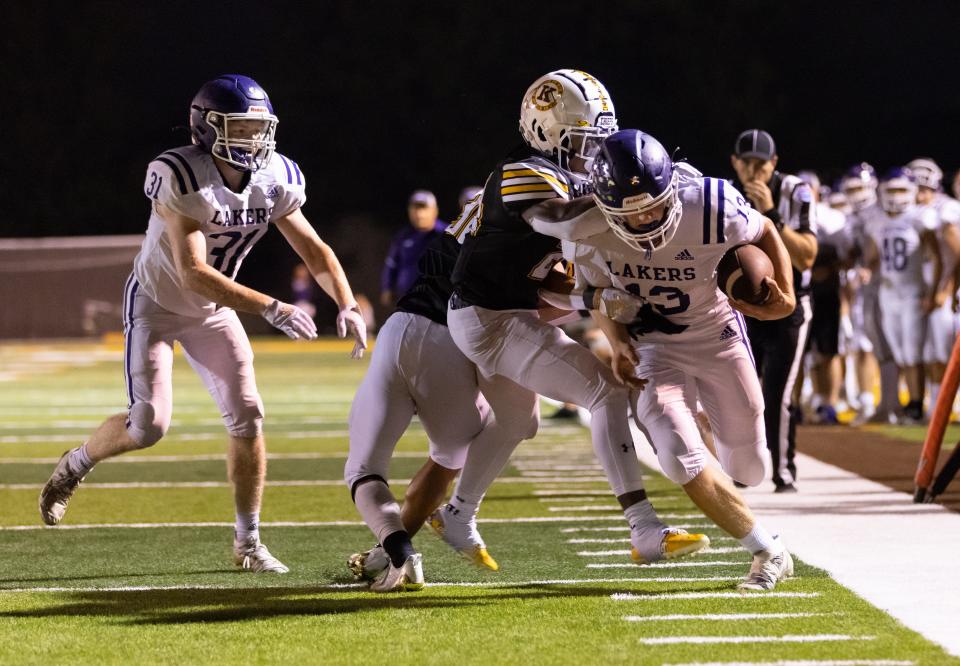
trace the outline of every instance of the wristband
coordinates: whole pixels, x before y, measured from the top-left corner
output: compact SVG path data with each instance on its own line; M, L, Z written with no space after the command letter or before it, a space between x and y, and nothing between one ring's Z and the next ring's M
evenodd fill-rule
M582 296L584 309L590 310L594 310L598 309L598 304L595 302L600 290L594 287L588 287L584 289Z

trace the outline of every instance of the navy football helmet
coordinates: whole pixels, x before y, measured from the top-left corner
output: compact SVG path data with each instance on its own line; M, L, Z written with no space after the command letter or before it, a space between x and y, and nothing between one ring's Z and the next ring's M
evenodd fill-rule
M223 75L204 84L193 98L190 109L190 125L193 142L240 171L256 171L268 165L276 147L275 134L278 121L266 92L251 78L241 75Z
M894 167L887 171L880 180L879 193L880 204L884 211L891 215L901 214L915 204L918 187L914 174L907 167Z
M646 252L655 250L667 244L675 234L683 210L679 197L679 171L675 169L672 159L660 142L650 135L638 130L622 130L612 134L605 139L592 166L591 179L594 190L593 196L614 233L624 242L635 249ZM650 219L649 212L665 204L660 218Z
M875 169L869 163L863 162L852 166L846 171L840 181L840 188L846 197L848 203L854 211L860 211L877 202L876 188L878 183Z

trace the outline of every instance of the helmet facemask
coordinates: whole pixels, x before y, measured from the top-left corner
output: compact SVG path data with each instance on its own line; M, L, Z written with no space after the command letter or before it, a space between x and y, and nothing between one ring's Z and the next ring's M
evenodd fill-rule
M216 135L211 151L212 155L222 160L238 170L254 172L268 166L276 147L275 135L278 118L268 112L266 108L259 110L252 109L246 113L224 113L208 109L203 116ZM255 131L251 131L246 125L251 123L259 123L260 127Z
M880 190L880 203L883 210L889 214L894 215L902 213L915 204L917 193L917 188L916 184L906 179L895 179L881 183Z
M624 198L622 207L611 206L605 203L594 193L594 199L615 235L629 246L637 250L649 253L657 250L669 243L675 234L682 214L682 204L679 198L679 171L674 169L668 187L655 198L646 193ZM661 205L666 204L662 217L658 220L640 225L630 223L640 215Z

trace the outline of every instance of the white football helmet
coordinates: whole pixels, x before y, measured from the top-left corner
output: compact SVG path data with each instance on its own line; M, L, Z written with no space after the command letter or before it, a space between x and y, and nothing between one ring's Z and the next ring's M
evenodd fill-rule
M916 158L907 164L907 168L911 170L918 186L927 188L938 191L940 189L943 176L943 172L933 159L927 158Z
M876 203L877 199L877 187L878 183L875 170L870 164L864 162L850 167L845 173L840 182L840 190L844 193L851 208L855 211L860 211Z
M899 214L904 212L916 203L917 185L913 174L909 169L902 167L897 167L886 172L880 182L879 191L880 204L883 210L891 215Z
M617 130L617 122L613 103L603 84L586 72L569 69L560 69L539 77L526 91L520 109L520 131L526 143L548 157L563 168L568 169L570 157L579 157L586 161L585 172L589 172L589 163L597 153L604 137Z

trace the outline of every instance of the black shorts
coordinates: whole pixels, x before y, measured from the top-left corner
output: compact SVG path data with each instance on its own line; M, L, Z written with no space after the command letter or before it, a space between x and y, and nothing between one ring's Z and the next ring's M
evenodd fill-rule
M811 290L811 297L813 312L808 340L808 349L816 352L824 356L832 356L838 354L839 350L840 320L840 284L829 280L821 283L813 283Z

